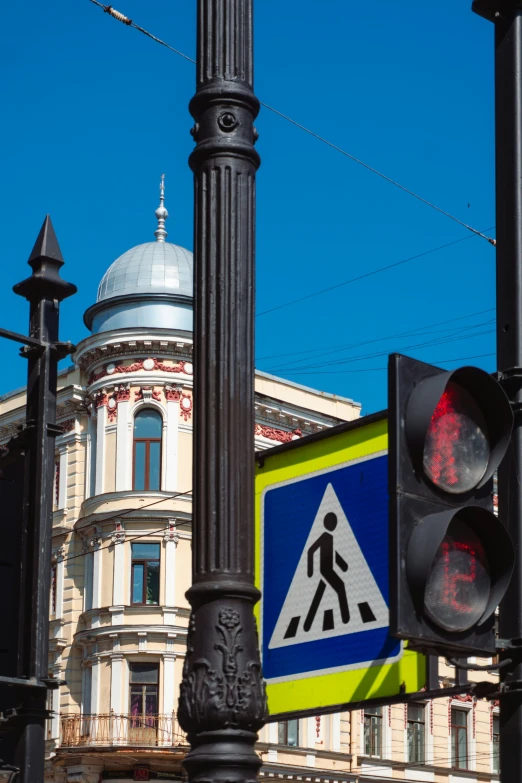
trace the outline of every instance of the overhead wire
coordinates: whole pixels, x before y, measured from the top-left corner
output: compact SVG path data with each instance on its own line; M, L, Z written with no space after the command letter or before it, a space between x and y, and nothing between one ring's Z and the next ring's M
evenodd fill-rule
M347 344L335 347L324 353L324 348L307 349L302 351L258 357L258 361L264 361L269 359L282 358L289 356L295 356L307 353L322 353L322 355L328 355L343 350L389 339L400 338L406 336L410 336L417 332L437 326L441 326L445 324L462 320L489 312L493 312L496 308L487 308L487 309L475 312L465 315L426 325L407 331L368 340L361 341L357 343Z
M257 313L256 317L262 316L329 292L373 276L397 267L407 263L455 245L466 240L474 238L472 236L465 236L453 241L398 261L356 276L347 280L305 295ZM495 227L491 228L486 230L491 230Z
M145 505L109 516L100 521L104 523L117 520L127 516L167 501L192 494L192 490L186 490L188 491L175 493L172 495L164 497ZM164 526L156 530L147 532L133 537L126 538L126 541L132 541L158 533L170 529ZM85 556L89 552L83 552L63 558L62 562L67 562ZM109 548L112 544L105 546L101 546L98 551ZM189 523L185 521L177 524L176 527Z
M446 364L480 358L496 356L496 352L491 352L477 355L443 359L431 359L429 363L438 365L441 364ZM365 368L358 368L347 370L323 370L322 374L341 374L356 373L363 374L367 372L384 371L388 370L386 366L381 367ZM316 375L318 371L314 370L306 371L291 370L287 373L294 375Z
M476 229L460 219L426 199L410 189L345 150L267 103L260 101L261 105L268 110L351 160L411 196L462 226L475 235L484 239L492 245L496 245L495 239ZM103 4L97 0L90 0L90 2L101 8L104 12L126 25L133 28L190 62L196 64L195 60L137 24L131 19L111 6Z
M364 341L322 353L321 358L345 350L376 342L381 342L393 339L404 339L408 337L413 337L416 333L418 337L433 334L440 334L444 332L452 332L452 334L447 334L443 337L433 338L419 345L426 346L432 344L436 345L445 343L449 339L463 331L477 328L494 322L494 318L489 321L483 322L479 324L472 324L457 330L452 327L446 329L429 331L423 332L418 330L386 336L372 340ZM286 362L274 366L271 370L291 369L293 365L298 365L295 369L300 369L299 365L304 362L313 361L316 357L308 356L308 357L296 359L294 361ZM343 359L333 360L326 362L322 362L322 367L336 363L344 363L351 357L344 357ZM372 358L383 353L378 353L368 354L361 358ZM474 333L463 336L469 338L471 338L478 335ZM317 366L307 364L306 366Z
M447 336L443 338L433 339L419 343L414 343L403 347L403 350L431 347L473 338L487 334L493 333L496 329L488 329L480 332L476 332L472 334ZM322 368L342 365L359 361L366 361L366 360L388 355L391 350L385 350L363 355L349 357L306 365L306 369L311 370L322 370ZM293 372L305 368L299 367L292 367L286 365L283 367L279 366L274 369L280 372ZM476 324L477 327L485 324Z

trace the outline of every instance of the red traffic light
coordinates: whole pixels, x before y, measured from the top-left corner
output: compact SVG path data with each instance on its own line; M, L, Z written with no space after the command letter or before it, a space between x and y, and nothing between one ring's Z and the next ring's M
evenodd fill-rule
M506 592L514 566L514 548L503 522L493 514L493 475L507 451L513 425L513 415L509 401L500 384L480 368L464 367L450 372L398 354L392 354L389 361L390 617L391 635L409 640L410 646L449 653L491 655L496 650L494 612Z
M439 628L454 633L463 632L482 623L491 616L504 593L510 578L514 562L514 550L508 533L491 512L479 507L469 506L463 508L440 512L423 518L413 531L408 545L406 564L408 580L412 588L417 609Z
M512 413L508 399L499 384L484 371L474 367L466 367L422 380L412 391L406 411L406 438L418 472L443 492L454 495L467 493L481 486L490 479L503 457L508 445L512 426Z

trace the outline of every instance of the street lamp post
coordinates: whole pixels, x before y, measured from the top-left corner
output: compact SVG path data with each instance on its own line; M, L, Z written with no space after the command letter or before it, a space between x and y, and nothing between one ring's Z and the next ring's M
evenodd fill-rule
M187 594L192 607L178 714L181 726L186 730L192 747L184 763L192 781L254 781L261 762L254 749L258 729L264 724L267 712L265 690L262 678L253 606L260 597L253 580L254 357L255 174L261 160L253 147L257 136L253 123L260 106L253 92L252 0L199 0L197 31L197 90L189 106L195 122L192 132L196 145L189 162L194 174L195 212L194 245L195 270L194 345L195 360L194 443L193 583Z

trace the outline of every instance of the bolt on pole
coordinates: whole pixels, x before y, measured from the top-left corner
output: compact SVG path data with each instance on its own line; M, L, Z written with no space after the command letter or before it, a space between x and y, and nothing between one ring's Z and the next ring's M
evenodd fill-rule
M495 122L496 144L496 254L497 358L499 378L510 400L515 418L512 445L498 473L499 514L505 521L517 553L513 575L499 612L499 632L501 638L515 643L522 638L522 485L519 478L522 474L522 174L522 5L519 0L474 0L472 9L495 24ZM522 779L522 658L515 653L516 666L501 672L500 725L500 774L502 783L519 783ZM503 656L514 658L514 650L508 650Z
M255 174L261 160L253 147L257 136L253 123L260 106L253 92L252 0L198 0L196 93L189 106L195 122L192 132L196 145L189 162L194 174L194 276L195 298L194 323L195 383L194 438L193 583L187 594L192 607L178 714L181 726L187 733L192 747L184 762L191 781L252 781L262 763L254 748L257 732L266 720L267 710L253 609L260 596L254 585L254 326Z

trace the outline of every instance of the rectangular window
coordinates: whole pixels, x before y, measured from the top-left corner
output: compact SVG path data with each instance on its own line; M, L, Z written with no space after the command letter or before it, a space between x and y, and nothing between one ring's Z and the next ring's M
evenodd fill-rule
M159 664L139 663L130 665L129 703L130 707L130 741L135 743L142 741L146 744L154 741L157 729L157 719L159 707L158 691L159 685Z
M148 543L133 543L132 548L132 604L144 604L155 605L159 604L159 581L160 559L160 545Z
M500 772L499 755L499 732L500 734L499 715L493 715L492 738L492 766L493 772L498 773Z
M371 756L382 757L382 707L376 706L366 706L364 709L364 755Z
M298 719L293 719L295 720L282 721L278 723L278 744L290 747L298 747Z
M467 737L467 711L456 708L451 708L451 759L453 767L459 769L468 769Z
M408 757L408 762L425 763L425 704L420 704L412 703L407 705L407 735Z

